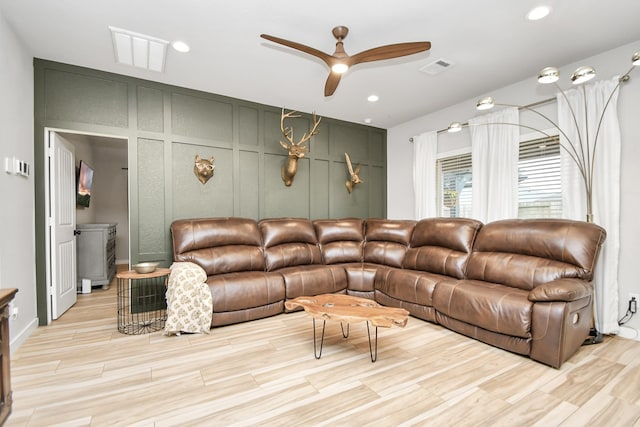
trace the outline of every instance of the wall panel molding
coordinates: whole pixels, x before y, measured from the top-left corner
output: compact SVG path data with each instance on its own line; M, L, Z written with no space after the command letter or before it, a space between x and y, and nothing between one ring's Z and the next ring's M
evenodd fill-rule
M281 108L81 67L34 59L35 118L34 141L36 171L44 170L44 132L45 126L83 132L122 136L129 139L130 221L131 263L156 260L167 266L172 262L169 226L174 219L192 216L242 216L256 219L278 216L290 216L314 218L357 216L364 217L386 217L386 130L324 117L319 127L319 133L308 142L309 151L299 162L297 174L291 187L284 187L280 170L288 155L279 143L283 139L280 128ZM344 151L349 152L354 163L361 163L364 182L350 196L343 183L347 180ZM204 157L215 156L215 176L203 186L192 172L195 153ZM287 120L286 125L294 127L294 138L298 140L313 124L311 113L300 112L300 117ZM43 245L46 225L44 205L36 200L36 245ZM44 181L41 173L35 173L36 197L43 191ZM45 275L38 269L37 286L45 286ZM36 262L44 262L44 252L38 250Z

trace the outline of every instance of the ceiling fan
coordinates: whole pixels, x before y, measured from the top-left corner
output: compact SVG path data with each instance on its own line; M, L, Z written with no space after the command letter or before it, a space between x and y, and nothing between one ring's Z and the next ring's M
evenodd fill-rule
M261 34L262 38L281 44L314 56L320 58L330 67L331 71L325 85L324 96L331 96L335 91L341 79L341 75L351 67L357 64L362 63L395 58L410 55L424 51L429 50L431 46L431 42L411 42L394 44L382 46L363 51L351 56L346 53L343 46L343 41L346 37L349 31L347 27L343 26L338 26L332 29L333 36L337 39L335 52L331 55L311 47L295 42L272 36L265 34Z

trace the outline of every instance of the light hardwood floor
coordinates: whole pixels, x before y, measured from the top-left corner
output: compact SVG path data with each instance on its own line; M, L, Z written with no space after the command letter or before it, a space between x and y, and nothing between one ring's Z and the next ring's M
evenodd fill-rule
M342 339L339 324L328 324L322 359L316 360L313 355L311 319L301 312L213 329L210 335L163 336L162 332L133 336L120 334L116 328L116 291L113 283L109 290L95 289L91 295L79 295L77 304L51 326L39 328L12 356L13 412L5 426L196 426L265 425L284 426L307 425L362 426L640 426L640 342L609 337L602 344L584 347L558 370L479 342L412 317L405 328L379 329L379 361L370 363L365 324L352 324L350 338Z

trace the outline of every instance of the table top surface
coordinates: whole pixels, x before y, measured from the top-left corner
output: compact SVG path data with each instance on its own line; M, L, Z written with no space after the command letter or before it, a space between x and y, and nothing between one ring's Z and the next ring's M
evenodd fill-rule
M169 275L171 271L169 268L156 268L156 270L150 273L138 273L134 270L123 271L116 274L117 279L140 279L160 277Z
M285 302L286 308L290 310L299 307L304 308L305 312L318 319L339 321L343 322L352 323L364 321L369 321L372 325L382 327L391 327L393 326L404 327L407 323L409 312L403 308L384 307L372 300L343 294L324 294L315 296L301 296Z

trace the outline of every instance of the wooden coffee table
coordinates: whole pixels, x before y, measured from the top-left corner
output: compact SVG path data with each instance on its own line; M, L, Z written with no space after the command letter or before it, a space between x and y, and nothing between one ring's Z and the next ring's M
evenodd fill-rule
M372 363L377 360L378 339L377 335L378 327L389 328L393 326L404 327L407 323L409 312L404 309L379 306L375 301L343 294L325 294L314 296L301 296L285 302L285 307L290 310L301 307L313 318L314 340L314 355L317 360L321 358L326 322L327 320L340 321L343 338L349 338L349 323L366 322L369 341L369 346ZM321 340L318 353L317 349L316 327L315 323L316 319L323 321ZM372 343L369 324L375 327L375 344ZM348 324L345 333L344 323Z

